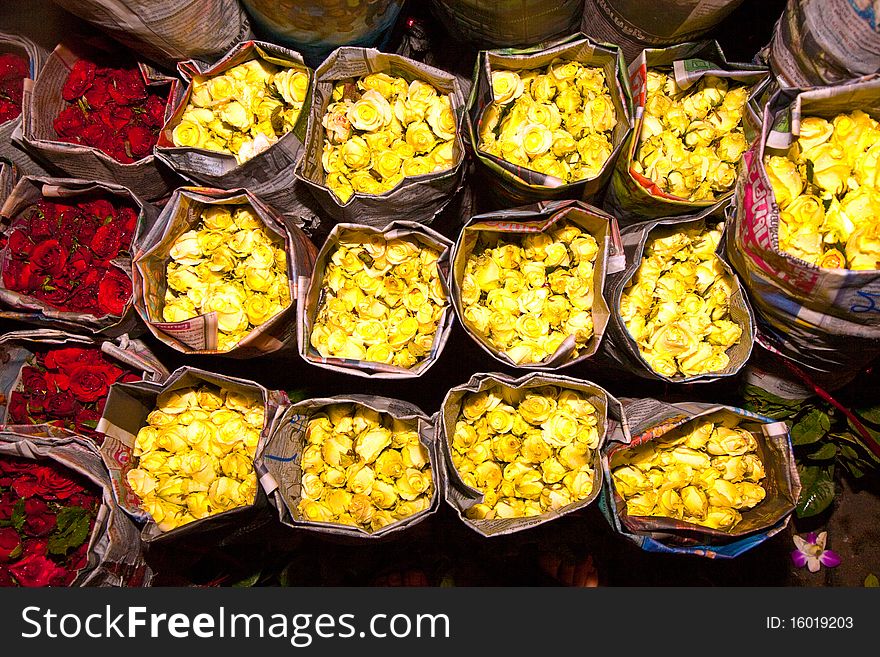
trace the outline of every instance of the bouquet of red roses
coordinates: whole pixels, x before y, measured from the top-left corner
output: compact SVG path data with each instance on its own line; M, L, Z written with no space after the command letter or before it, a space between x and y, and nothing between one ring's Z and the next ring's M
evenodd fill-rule
M89 541L101 503L100 493L85 478L51 460L34 460L0 454L0 586L42 587L47 586L69 586L75 579L78 573L88 562Z
M141 375L104 355L98 346L88 347L66 347L38 350L31 354L26 363L21 369L17 388L11 392L8 407L7 424L24 425L50 424L93 438L100 444L102 436L95 429L103 411L110 385L116 382L141 381Z
M28 61L23 57L14 53L1 53L0 58L0 124L18 118L21 112L23 89L23 80L30 75Z
M131 298L132 286L130 277L113 262L121 256L131 259L132 237L137 227L138 213L131 205L101 198L79 201L71 199L71 203L55 202L43 198L17 216L10 227L7 244L2 254L2 281L6 289L34 298L57 310L103 316L122 316Z
M61 90L62 98L69 103L53 121L54 129L61 141L97 148L121 163L129 164L148 156L157 141L164 118L166 98L152 88L148 88L138 67L115 68L99 65L87 59L79 59L73 66Z

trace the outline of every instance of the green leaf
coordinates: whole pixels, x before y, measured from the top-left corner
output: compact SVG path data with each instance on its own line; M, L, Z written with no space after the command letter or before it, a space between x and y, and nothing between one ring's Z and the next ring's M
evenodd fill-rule
M798 466L802 486L802 490L796 508L796 513L799 518L804 518L814 516L826 510L833 501L835 494L835 488L833 478L833 466L810 466Z
M259 580L262 574L261 569L255 573L233 584L232 583L232 587L239 588L249 588L254 587Z
M90 518L89 513L86 509L79 507L66 507L58 512L56 527L48 541L48 552L52 554L63 555L83 544L88 537L90 525Z
M791 432L792 441L794 445L803 445L815 443L823 437L829 431L831 424L830 419L827 414L818 409L812 409L805 415L792 427Z
M14 505L12 515L11 517L12 525L19 533L22 529L26 520L25 505L25 499L19 498Z
M880 580L875 574L871 573L864 579L864 587L873 588L880 588Z
M863 409L858 409L856 413L860 418L877 425L880 425L880 405L876 406Z
M834 458L838 452L838 447L834 444L829 442L822 445L822 447L816 451L808 455L807 458L814 460L828 460Z
M303 387L298 389L287 390L286 393L291 403L295 403L301 401L309 396L309 391Z

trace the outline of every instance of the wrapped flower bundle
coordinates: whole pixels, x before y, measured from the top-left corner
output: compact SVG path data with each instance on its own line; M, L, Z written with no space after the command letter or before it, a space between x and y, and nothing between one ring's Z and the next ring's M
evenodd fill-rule
M409 81L399 76L381 72L334 82L329 103L321 121L324 131L322 162L326 185L344 205L354 193L373 195L382 194L397 187L406 178L452 169L457 161L454 145L458 120L452 106L449 94L442 93L430 83L417 79Z
M516 389L496 384L478 393L468 393L462 398L460 414L455 422L455 432L450 438L450 458L462 482L483 494L482 502L469 507L464 515L473 520L531 517L558 510L589 497L595 486L594 454L601 441L597 411L584 392L548 385L525 389Z
M99 490L76 472L53 460L21 458L3 452L0 456L0 586L44 587L49 586L70 586L89 562L89 543L102 502Z
M630 450L621 451L611 462L611 475L614 488L625 500L627 513L631 516L658 516L672 518L722 531L733 531L742 519L741 512L756 506L766 497L766 490L760 483L765 477L765 468L760 456L756 439L749 430L739 426L738 418L729 416L724 418L701 419Z
M336 358L379 363L410 370L430 358L449 304L439 260L445 245L433 239L429 243L421 233L427 230L413 225L408 234L397 231L388 234L370 229L346 228L335 237L335 248L327 251L320 296L308 341L323 358Z
M140 498L141 506L157 524L160 531L166 532L194 521L254 503L257 490L257 478L252 464L266 418L264 402L256 392L250 394L203 383L199 385L166 391L157 398L155 408L146 418L148 424L138 431L134 444L134 467L127 472L126 479L132 490Z
M519 233L479 232L475 246L468 255L461 284L462 319L477 335L518 365L540 363L555 353L568 339L574 342L572 357L576 356L594 334L593 314L594 274L597 259L602 249L594 236L570 220L557 221L547 232Z
M672 72L650 68L647 72L647 97L638 145L632 166L634 171L650 179L663 191L673 196L690 201L714 201L730 191L736 179L739 162L748 145L742 126L742 119L751 88L731 80L710 75L703 76L694 86L684 89L680 88Z
M688 377L724 371L731 362L727 351L741 340L743 328L731 318L731 297L735 290L735 281L716 252L722 236L723 224L709 225L702 222L693 227L665 229L651 238L646 245L639 267L622 293L619 307L621 318L644 360L652 370L666 377L684 376Z
M778 239L780 250L820 267L859 270L880 270L880 187L877 176L880 153L880 124L862 110L856 110L846 113L839 113L830 120L819 116L801 116L799 136L785 155L766 155L765 168L780 210Z
M430 509L436 485L428 451L421 442L415 420L400 420L358 404L340 403L329 405L309 417L306 432L307 443L303 451L300 463L302 471L302 497L296 509L304 521L354 526L368 532L375 532L393 523Z
M267 149L295 127L309 90L311 76L305 67L283 66L269 62L258 56L213 75L197 75L192 78L192 89L187 105L171 133L173 146L198 148L233 155L238 163L242 164Z
M23 91L23 80L31 75L27 58L12 52L0 53L0 125L20 117Z
M165 322L180 322L201 315L216 313L218 351L229 351L252 331L288 307L291 301L285 246L281 238L267 230L253 209L247 205L209 205L202 208L197 225L179 235L171 247L165 274L167 283L162 315Z
M612 132L618 120L603 68L557 58L543 69L521 70L493 70L491 79L494 101L485 108L481 118L478 148L484 153L558 179L563 185L595 177L600 173L613 151Z

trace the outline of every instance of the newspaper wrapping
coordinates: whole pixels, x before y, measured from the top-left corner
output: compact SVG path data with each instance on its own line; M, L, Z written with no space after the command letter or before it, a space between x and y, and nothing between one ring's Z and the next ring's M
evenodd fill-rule
M752 86L743 117L743 128L747 138L756 133L761 121L757 109L761 98L767 95L769 72L766 67L743 63L729 63L716 41L700 41L657 50L646 49L629 65L629 72L634 104L634 127L617 162L604 202L604 207L625 224L651 219L691 213L704 209L732 196L732 189L713 200L690 201L665 193L649 178L636 172L632 167L638 149L647 95L646 82L648 69L658 67L671 67L678 86L686 89L697 83L703 76L711 75Z
M88 542L88 563L77 574L71 587L145 587L150 585L154 574L144 560L137 527L115 501L109 475L95 446L84 439L54 427L40 427L32 426L0 431L0 456L15 457L36 460L50 460L82 476L100 491L101 503Z
M348 394L331 397L307 399L281 409L279 419L258 455L256 466L261 485L277 511L278 517L283 525L356 540L376 540L397 535L401 532L416 525L437 511L444 494L445 474L438 451L433 420L417 407L405 401L372 395ZM310 521L303 518L298 509L299 502L303 499L301 456L308 441L307 432L309 419L332 404L352 404L356 407L369 409L397 420L411 421L415 423L420 442L427 452L433 483L430 505L423 510L371 532L358 527L334 523Z
M517 47L530 46L577 32L583 12L584 0L562 0L552 3L539 0L432 0L431 10L451 35L478 48Z
M515 50L483 51L479 53L473 76L474 81L468 102L465 133L467 149L472 152L478 164L478 171L488 180L487 191L505 206L526 204L543 200L566 198L578 198L589 201L603 192L632 128L632 96L630 91L628 74L619 48L613 45L596 43L581 35L573 35L552 46ZM484 111L494 100L491 77L493 70L522 70L543 69L557 58L603 69L613 103L617 120L611 139L613 150L600 171L595 177L567 184L558 178L513 164L493 155L482 152L479 147L481 126Z
M35 80L25 80L20 133L16 132L16 139L22 147L70 177L114 183L130 189L146 200L155 201L168 195L177 185L178 179L174 172L161 165L152 153L132 163L122 163L94 147L59 141L53 125L54 119L68 104L62 96L62 88L73 65L81 58L109 55L95 50L76 50L62 42L48 56ZM175 86L174 80L139 62L139 68L148 87L163 95ZM170 108L166 105L166 116Z
M601 451L608 437L617 433L628 438L630 434L627 420L620 402L603 388L589 381L556 374L532 372L518 378L500 373L475 373L467 383L451 389L444 398L440 410L435 416L438 446L446 471L446 500L456 511L468 527L485 537L501 536L535 527L586 507L598 498L603 485L603 473L601 465ZM549 386L581 392L596 409L598 418L597 428L600 439L598 447L592 451L590 466L593 471L593 487L588 496L556 510L552 510L537 516L516 518L500 518L476 520L467 518L465 514L470 507L482 503L484 497L481 492L469 486L462 480L451 459L452 439L460 412L463 398L470 393L478 393L498 385L508 389L521 390Z
M595 38L620 45L627 62L632 62L644 48L659 48L696 39L711 30L734 10L743 0L664 0L660 2L653 0L586 0L580 29Z
M282 350L295 350L297 334L295 318L299 292L307 286L315 262L316 248L302 230L280 216L246 189L221 190L196 187L181 187L176 190L162 211L153 229L139 243L134 265L134 306L150 332L162 342L183 353L247 359ZM218 351L218 315L213 312L177 322L164 322L163 311L167 286L166 273L172 247L179 236L197 226L204 207L213 205L248 205L260 219L267 231L284 242L291 301L289 306L254 329L231 350Z
M832 85L847 80L880 72L880 16L877 4L869 0L789 0L776 25L769 45L759 54L768 61L774 73L783 87L803 87Z
M298 344L300 356L309 363L332 370L363 377L393 379L420 377L437 361L449 337L451 331L454 315L449 298L447 277L449 272L452 242L429 228L415 222L392 222L382 229L359 224L336 224L318 254L313 272L302 302L297 307ZM446 297L446 305L438 323L431 349L425 358L409 369L382 363L321 356L311 344L310 339L316 317L324 299L324 277L328 264L339 243L354 232L369 235L380 235L388 241L398 239L411 240L425 247L435 250L439 255L437 263L438 272Z
M95 25L115 39L149 59L168 68L173 68L177 61L193 58L210 59L226 51L235 44L249 37L251 33L248 16L237 0L164 0L160 3L153 0L53 0L60 6L71 13Z
M19 175L19 171L16 165L0 161L0 209L13 189L17 181Z
M403 5L403 0L349 0L344 7L336 0L242 0L256 26L279 42L287 44L303 53L309 62L317 65L339 46L384 47Z
M621 235L627 263L626 269L610 277L606 286L606 297L609 305L610 317L607 333L602 348L601 356L622 369L642 377L674 383L710 382L737 375L750 358L754 346L756 330L754 316L743 285L725 258L723 237L716 252L722 262L723 270L732 280L732 291L729 304L731 320L743 330L739 341L728 349L729 363L723 370L709 374L686 376L679 373L671 378L655 372L641 355L638 344L631 336L621 316L620 305L622 294L640 266L645 248L653 233L666 232L670 229L681 230L705 226L709 223L725 222L724 210L730 203L726 201L697 214L643 222L621 229Z
M13 221L42 198L54 201L100 198L133 205L138 212L138 222L128 252L133 254L141 238L149 232L157 218L158 212L155 206L142 200L128 189L116 184L66 178L58 178L25 176L20 179L0 209L0 229L5 236L9 235ZM135 335L143 331L136 321L133 299L127 302L121 316L106 315L102 316L77 312L57 310L40 300L15 291L9 290L0 281L0 318L17 320L42 326L96 334L106 337L115 337L124 334ZM133 279L132 255L120 255L111 262L129 277ZM4 268L11 255L7 248L0 252L0 271Z
M156 157L192 183L222 189L245 187L265 201L282 210L295 209L294 175L293 170L302 153L311 101L311 80L314 74L303 62L302 57L296 52L264 41L247 41L238 44L213 64L206 65L194 60L182 62L177 67L187 86L176 84L172 92L170 109L155 149ZM175 146L172 137L173 130L179 123L189 103L193 88L193 81L217 76L234 67L254 59L258 59L283 67L306 71L310 77L310 88L293 129L282 136L266 150L239 165L234 155L201 148Z
M798 363L824 387L835 388L845 384L880 354L880 271L820 268L778 249L780 213L764 164L765 155L783 155L799 134L801 116L820 116L830 120L837 114L858 109L880 119L880 79L805 90L783 88L766 108L761 136L744 156L744 165L736 186L736 212L727 246L728 258L746 285L759 322L758 343Z
M607 277L624 268L625 262L622 242L615 218L583 202L570 200L541 202L533 205L474 216L461 231L452 253L449 288L456 313L463 328L486 352L505 365L524 369L551 370L564 368L585 360L597 353L609 320L609 310L603 292ZM587 343L578 349L579 353L574 355L576 344L574 335L570 335L551 356L537 363L517 364L508 356L493 346L465 321L461 287L468 258L475 247L481 231L522 236L549 231L558 223L567 220L595 238L599 246L599 252L594 263L593 284L594 295L592 308L593 334Z
M606 518L615 530L647 551L725 559L737 557L785 529L796 506L801 487L787 425L742 409L716 404L694 402L668 403L653 399L621 399L631 434L631 439L618 430L608 437L601 459L604 476L604 486L599 505ZM654 441L669 432L700 418L711 421L718 421L724 418L739 418L740 426L749 430L757 442L757 453L767 474L761 482L767 496L754 508L742 511L742 519L732 531L717 530L671 518L627 515L625 502L614 486L611 471L620 456L632 447Z
M163 532L147 511L142 508L141 501L127 481L127 473L137 465L134 447L138 431L147 424L147 415L155 409L158 396L164 392L207 384L229 391L251 395L256 394L263 400L265 417L260 439L255 455L260 452L265 441L277 421L279 412L287 400L286 394L281 391L271 391L254 382L187 366L176 369L162 384L149 382L117 383L111 386L103 414L98 424L98 431L106 435L99 452L110 474L113 494L120 508L141 525L141 539L148 547L197 539L220 549L246 539L251 530L264 526L271 515L267 498L258 485L254 503L209 516Z
M30 154L16 146L13 142L13 136L16 132L20 132L21 122L21 116L0 124L0 161L7 160L16 165L21 173L33 175L47 175L43 165L34 160ZM36 79L46 58L47 54L43 48L26 37L0 32L0 53L11 52L26 58L28 62L30 80ZM2 203L2 191L0 191L0 203Z
M460 190L465 169L465 155L461 133L465 104L465 97L458 79L453 75L408 58L367 48L341 47L328 57L316 71L304 155L295 169L297 178L306 184L325 212L338 222L385 226L390 218L426 224L430 224ZM457 128L454 143L454 166L446 171L425 174L417 177L407 177L394 189L379 195L355 194L344 204L325 186L322 159L324 140L323 116L330 102L334 82L379 72L401 77L408 81L420 80L430 83L442 94L448 94L457 120Z
M9 423L9 405L13 391L23 389L21 371L36 352L55 347L99 348L105 355L140 374L145 381L161 382L169 375L168 371L151 351L147 345L139 340L132 340L126 334L114 340L99 340L88 336L78 335L51 329L36 329L33 330L12 331L0 336L0 425L10 430L18 430L23 428Z

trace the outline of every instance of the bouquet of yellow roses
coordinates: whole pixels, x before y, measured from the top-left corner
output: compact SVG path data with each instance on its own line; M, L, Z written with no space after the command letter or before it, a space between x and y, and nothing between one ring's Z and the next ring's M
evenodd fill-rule
M277 488L270 494L283 523L295 527L363 538L383 536L415 525L437 509L442 491L442 469L438 466L432 421L418 408L403 401L374 396L351 395L307 400L286 407L257 459L258 466L266 470Z

